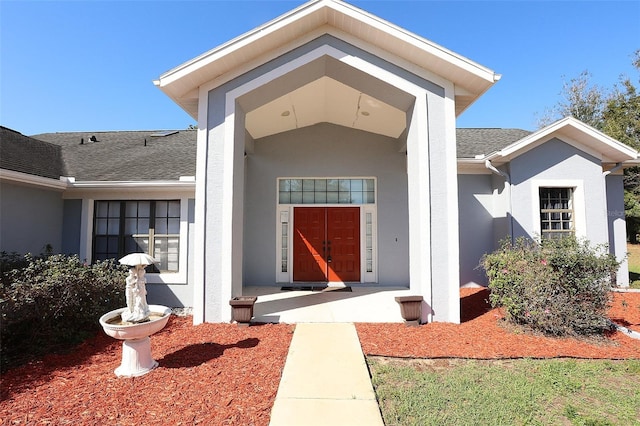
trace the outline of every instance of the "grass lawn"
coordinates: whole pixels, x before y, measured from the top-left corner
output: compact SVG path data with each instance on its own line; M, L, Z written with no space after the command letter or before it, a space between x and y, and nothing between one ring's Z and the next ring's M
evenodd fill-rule
M630 284L632 288L640 288L640 244L627 244L628 261Z
M373 357L368 359L374 386L386 426L413 425L619 425L640 425L640 360L626 360L622 361L561 359L541 360L522 359L516 360L466 360L446 359L424 360L402 360Z

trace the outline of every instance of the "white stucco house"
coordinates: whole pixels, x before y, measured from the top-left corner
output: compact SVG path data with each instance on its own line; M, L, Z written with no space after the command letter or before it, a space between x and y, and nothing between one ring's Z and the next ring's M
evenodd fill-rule
M229 321L228 299L243 294L247 288L326 283L365 288L398 288L424 297L424 320L460 322L459 286L487 283L483 273L476 268L482 255L495 249L503 237L550 237L570 232L607 245L621 260L626 253L622 168L637 164L639 153L573 118L566 118L533 133L516 129L456 129L456 119L501 78L494 71L344 2L335 0L313 0L270 22L163 74L153 83L198 122L198 131L62 133L24 136L3 127L0 172L2 196L0 249L7 251L37 251L44 244L89 260L116 257L135 250L147 250L161 261L157 271L148 274L152 303L194 306L194 323ZM140 158L154 158L155 169L134 167ZM624 262L618 274L619 285L629 284Z

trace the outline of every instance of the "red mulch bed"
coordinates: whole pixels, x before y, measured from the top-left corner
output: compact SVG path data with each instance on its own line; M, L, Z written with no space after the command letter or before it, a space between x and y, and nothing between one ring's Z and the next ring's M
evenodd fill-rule
M137 425L141 424L268 425L294 326L285 324L252 326L244 328L229 324L204 324L192 327L190 317L172 317L166 328L152 337L152 352L160 367L140 378L118 379L113 372L121 361L121 343L101 333L81 345L69 354L48 356L36 362L10 370L2 376L0 395L0 424L100 424ZM599 341L580 341L573 339L556 339L513 333L504 327L500 310L491 310L485 301L489 296L485 289L461 289L462 324L433 323L414 328L399 324L356 324L364 354L399 357L515 358L523 357L640 358L640 342L616 332ZM616 293L610 315L616 321L640 332L640 293Z
M408 327L403 324L356 324L363 352L367 355L378 355L394 357L427 358L468 358L487 359L510 358L546 358L565 357L595 359L640 359L640 340L633 339L620 332L612 333L602 339L581 340L565 338L552 338L528 334L514 327L509 327L504 324L502 311L498 309L491 309L487 301L489 294L486 289L461 289L461 324L433 323L415 327ZM613 293L613 300L609 315L612 320L636 331L640 331L640 293Z
M209 425L267 425L291 339L294 326L285 324L239 327L234 324L204 324L192 326L192 317L172 317L165 329L151 337L152 354L159 363L159 367L145 376L128 379L117 378L113 371L121 362L121 343L102 333L84 343L70 354L48 356L37 362L8 371L2 378L0 409L0 424L77 424L162 425L198 424Z

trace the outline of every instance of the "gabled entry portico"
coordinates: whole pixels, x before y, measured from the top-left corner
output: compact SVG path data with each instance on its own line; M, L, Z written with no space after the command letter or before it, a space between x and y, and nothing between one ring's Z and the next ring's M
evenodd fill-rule
M194 322L229 320L228 300L248 286L273 286L279 283L319 278L363 284L401 286L424 298L430 319L459 322L457 190L455 143L455 116L494 82L494 73L339 1L322 0L311 2L253 32L162 76L157 84L199 120L194 247ZM347 179L373 179L377 185L374 205L360 203L282 203L280 199L280 182L291 176L304 180ZM351 215L352 244L335 244L342 236L330 234L343 225L330 225L331 218L346 214ZM308 238L314 225L302 217L309 212L324 219L322 234Z

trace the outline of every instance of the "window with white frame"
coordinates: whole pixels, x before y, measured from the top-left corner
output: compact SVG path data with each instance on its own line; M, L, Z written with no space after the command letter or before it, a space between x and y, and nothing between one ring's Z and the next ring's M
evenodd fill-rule
M179 266L180 220L180 200L128 200L126 201L96 201L94 208L93 260L102 260L121 257L131 252L145 252L154 257L158 262L150 272L178 272Z
M279 204L375 204L375 180L370 178L368 179L362 179L358 178L354 179L320 178L322 179L279 179L278 187L278 194Z
M539 187L540 207L540 226L542 238L561 238L575 233L574 210L573 193L575 189L568 187Z

